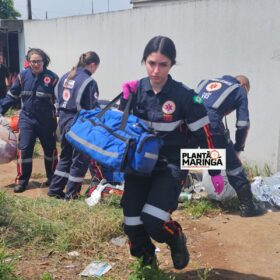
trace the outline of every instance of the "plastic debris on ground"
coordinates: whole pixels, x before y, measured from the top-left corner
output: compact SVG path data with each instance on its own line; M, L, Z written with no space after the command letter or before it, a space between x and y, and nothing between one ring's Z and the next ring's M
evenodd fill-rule
M76 257L80 256L79 252L75 251L72 251L68 253L69 256Z
M89 207L90 205L91 207L95 205L99 202L101 198L101 194L104 189L109 185L106 180L107 179L102 179L100 183L97 186L92 192L90 195L91 196L85 199L85 200Z
M204 170L202 174L198 173L189 173L186 184L179 196L179 202L191 200L198 200L202 198L202 197L206 197L213 200L220 201L227 201L232 199L236 195L235 191L231 185L229 184L228 179L224 170L221 171L221 175L223 176L225 184L223 192L219 195L214 192L214 188L211 180L211 176L209 175L207 170Z
M207 170L204 170L203 173L202 184L204 187L207 194L207 197L210 199L218 201L227 201L231 200L235 195L236 197L236 193L234 189L230 184L227 177L226 172L225 170L221 170L221 175L223 176L225 185L224 184L224 188L221 194L218 195L218 194L214 192L214 188L211 180L211 176L209 175Z
M17 147L17 140L16 136L12 131L8 123L2 115L0 118L0 164L8 163L9 162L15 159L16 159Z
M254 178L254 181L251 185L252 189L252 192L254 196L258 201L265 202L269 203L272 206L280 208L280 172L278 172L272 176L268 177L261 177L259 176Z
M103 275L109 271L112 267L111 265L105 262L101 262L97 261L91 263L79 274L80 276L93 277L99 277Z
M111 243L117 246L122 247L125 245L127 239L125 238L127 237L123 237L121 236L119 237L113 238L111 239Z

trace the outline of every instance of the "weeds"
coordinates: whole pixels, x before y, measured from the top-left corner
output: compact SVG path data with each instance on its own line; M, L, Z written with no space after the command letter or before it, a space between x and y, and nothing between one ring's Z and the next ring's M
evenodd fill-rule
M207 280L211 271L212 271L212 268L207 266L205 267L207 268L201 269L197 268L196 273L197 271L197 276L199 280Z
M149 266L143 266L143 264L142 260L137 260L131 265L131 269L133 270L130 274L128 278L128 280L175 280L175 277L170 276L158 268L157 267Z
M268 164L266 164L262 167L256 166L258 165L250 166L246 161L243 165L248 178L250 179L248 180L253 180L253 178L257 176L261 176L268 177L272 175L272 173L271 169Z
M98 205L93 208L89 208L83 201L72 201L66 202L53 199L40 199L16 198L7 198L0 193L1 218L2 224L6 224L5 233L1 235L1 239L16 247L27 245L40 246L48 245L49 248L65 251L75 249L92 249L97 252L101 252L105 254L109 251L108 241L113 237L119 236L122 232L121 223L122 218L121 209L112 206L111 202L107 201ZM15 206L7 212L1 209L8 209L11 202Z
M41 280L53 280L55 279L51 276L52 275L47 272L45 272L40 279Z
M195 218L198 218L202 216L203 215L211 214L215 214L220 211L218 205L218 203L214 202L211 201L205 198L201 198L200 200L196 200L186 201L183 203L182 208L184 209Z
M1 247L0 250L0 279L3 280L21 280L21 278L17 277L13 271L14 271L14 266L13 261L7 261L7 256L5 251L5 247Z

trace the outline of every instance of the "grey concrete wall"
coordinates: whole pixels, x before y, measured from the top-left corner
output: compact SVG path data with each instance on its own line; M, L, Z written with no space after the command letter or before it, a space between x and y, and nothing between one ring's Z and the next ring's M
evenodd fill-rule
M280 0L202 0L198 1L184 1L174 4L163 4L156 6L102 14L41 21L24 21L25 47L40 47L47 51L52 60L50 67L60 75L72 67L77 61L80 54L88 50L94 50L101 56L101 64L95 76L100 88L102 98L111 98L121 90L121 84L123 80L136 79L145 75L145 68L140 63L144 46L150 38L159 34L171 37L175 42L178 54L177 59L177 64L171 71L172 77L194 88L201 79L221 76L225 74L245 74L251 79L251 90L249 95L251 120L251 127L246 148L242 158L253 164L263 165L267 163L275 170L280 168L280 133L280 96L279 92L280 54ZM234 126L234 115L230 120L230 125Z

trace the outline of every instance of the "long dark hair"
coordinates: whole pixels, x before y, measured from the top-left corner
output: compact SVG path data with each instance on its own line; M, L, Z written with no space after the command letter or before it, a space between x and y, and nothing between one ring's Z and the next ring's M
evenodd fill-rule
M152 53L155 52L159 52L167 57L171 60L171 65L177 64L176 63L176 48L174 43L170 38L162 36L156 36L151 39L147 44L144 50L143 56L142 59L142 63L146 61L147 57Z
M92 63L99 65L100 61L100 59L96 52L90 51L87 52L82 54L79 58L79 60L76 66L73 67L70 71L67 77L67 80L69 80L73 79L77 72L77 68L81 67L84 68L88 65Z
M37 48L30 48L27 53L26 55L26 59L29 63L30 62L30 58L32 54L36 54L41 56L44 64L44 67L47 67L49 65L50 61L51 61L49 56L41 49Z

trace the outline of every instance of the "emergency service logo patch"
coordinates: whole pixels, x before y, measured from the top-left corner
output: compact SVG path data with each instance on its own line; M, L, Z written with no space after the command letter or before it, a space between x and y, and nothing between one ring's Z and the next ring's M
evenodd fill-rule
M51 82L51 78L49 76L45 76L44 79L44 84L47 85Z
M206 90L209 92L219 90L222 86L223 85L219 82L212 82L206 86Z
M181 169L183 170L194 169L211 170L216 169L225 170L226 168L226 156L225 149L181 149Z
M70 91L68 89L64 89L63 94L62 96L64 101L68 101L70 98Z
M176 106L174 102L170 100L167 101L163 104L162 109L163 113L169 115L174 113L176 109Z
M72 89L74 87L75 81L73 80L69 80L65 79L63 85L64 88Z

